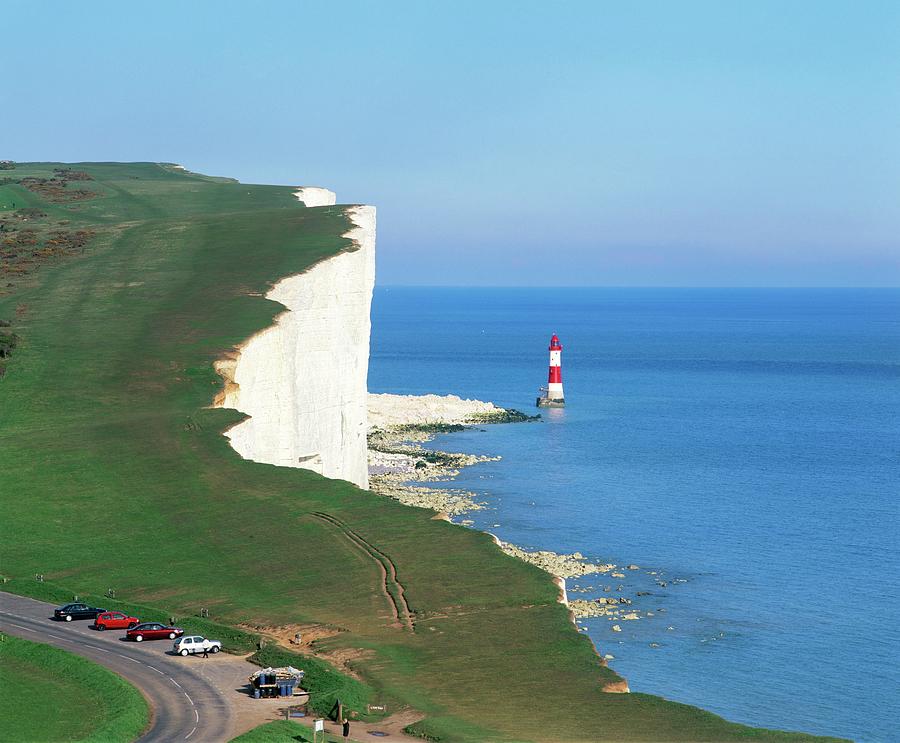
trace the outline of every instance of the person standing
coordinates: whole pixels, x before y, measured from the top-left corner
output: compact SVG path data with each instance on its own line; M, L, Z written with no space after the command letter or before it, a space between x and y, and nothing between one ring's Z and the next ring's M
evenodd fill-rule
M348 719L344 718L342 722L342 736L345 741L349 739L350 731L350 724Z
M208 652L208 648L204 643L202 658L207 658L209 657Z

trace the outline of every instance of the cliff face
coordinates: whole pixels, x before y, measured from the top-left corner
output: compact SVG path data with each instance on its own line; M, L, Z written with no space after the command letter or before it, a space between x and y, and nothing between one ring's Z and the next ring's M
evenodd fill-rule
M235 450L244 458L275 465L307 468L328 477L347 480L361 487L368 488L366 433L367 429L367 374L369 350L371 296L374 285L376 216L374 206L358 206L347 210L355 227L344 235L355 241L359 249L324 260L306 272L280 280L266 296L284 305L287 311L278 316L274 325L248 339L234 359L222 361L216 366L227 382L217 405L234 408L251 416L225 433ZM334 195L321 189L302 189L296 195L309 206L334 204Z
M330 206L336 204L336 194L330 190L319 187L314 187L309 186L305 187L300 187L293 195L307 207Z

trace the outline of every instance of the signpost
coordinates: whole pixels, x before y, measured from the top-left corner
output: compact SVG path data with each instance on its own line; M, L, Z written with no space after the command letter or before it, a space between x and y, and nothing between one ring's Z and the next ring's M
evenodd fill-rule
M326 741L324 725L324 719L314 719L313 743L317 743L320 739L324 743ZM321 733L321 738L319 738L319 733Z

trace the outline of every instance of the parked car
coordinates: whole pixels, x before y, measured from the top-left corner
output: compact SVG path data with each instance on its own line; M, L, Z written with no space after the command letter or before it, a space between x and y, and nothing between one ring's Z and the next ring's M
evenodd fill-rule
M54 610L54 618L58 620L71 621L74 619L95 619L99 614L104 613L107 609L101 608L91 607L83 603L70 603Z
M183 656L191 654L201 653L205 651L213 653L217 653L221 650L222 646L221 642L207 639L201 636L183 636L174 643L174 651Z
M168 626L160 623L146 622L135 626L127 630L125 638L140 642L144 640L163 639L174 639L184 634L184 629Z
M129 629L141 623L137 617L129 616L119 611L112 611L98 614L92 627L98 630L103 631L107 629Z

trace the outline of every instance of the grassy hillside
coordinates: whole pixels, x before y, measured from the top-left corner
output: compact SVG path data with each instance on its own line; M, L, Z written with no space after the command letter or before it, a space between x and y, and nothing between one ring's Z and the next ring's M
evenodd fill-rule
M414 707L429 716L416 730L442 740L801 740L795 736L735 726L701 710L640 694L602 694L599 689L619 677L600 665L589 641L573 629L546 573L500 553L486 535L430 519L433 515L310 473L242 461L220 433L239 418L237 412L206 408L220 385L211 365L224 351L270 323L280 308L260 296L272 282L351 246L339 236L350 226L341 207L302 208L287 187L253 186L191 174L158 164L84 164L67 166L93 180L68 180L58 164L21 164L2 176L42 178L44 184L0 184L0 217L9 219L6 235L23 230L22 205L38 210L27 221L37 248L6 247L0 277L0 317L16 340L0 383L0 495L3 512L2 569L19 583L37 573L82 593L116 589L118 597L187 615L208 607L215 622L275 625L320 621L345 630L321 643L321 651L355 647L354 668L371 687L375 700ZM379 573L385 560L393 563L409 604L415 630L394 627ZM50 234L90 232L82 247L47 250ZM96 193L69 198L68 188Z
M59 649L5 635L0 644L0 740L27 743L62 740L87 743L109 743L134 740L149 723L149 711L146 701L136 689L115 674L90 661Z
M312 743L313 739L312 727L291 721L283 720L264 724L234 739L231 743L293 743L299 741L303 743ZM324 743L340 743L344 738L332 735L326 735ZM318 740L322 740L321 732Z

